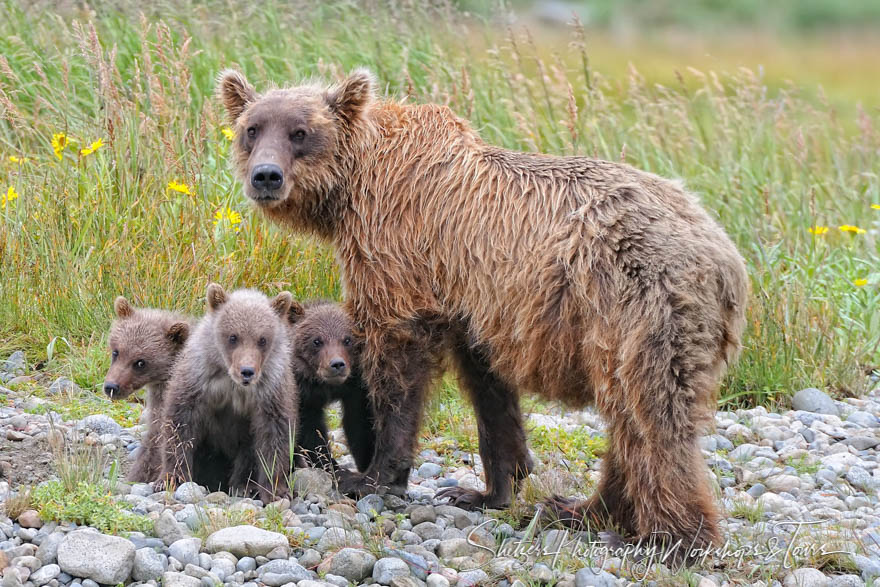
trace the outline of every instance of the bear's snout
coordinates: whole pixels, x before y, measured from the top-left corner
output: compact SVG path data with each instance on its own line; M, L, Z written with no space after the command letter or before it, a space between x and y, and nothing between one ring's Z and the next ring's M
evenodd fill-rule
M118 384L111 382L105 382L103 388L106 395L112 399L114 396L118 396L120 389Z
M240 371L242 383L245 385L249 384L253 378L255 374L255 369L249 366L241 367Z
M252 187L259 191L261 197L268 199L275 198L267 192L274 192L281 188L284 181L282 169L277 165L269 163L254 166L251 176L251 183Z

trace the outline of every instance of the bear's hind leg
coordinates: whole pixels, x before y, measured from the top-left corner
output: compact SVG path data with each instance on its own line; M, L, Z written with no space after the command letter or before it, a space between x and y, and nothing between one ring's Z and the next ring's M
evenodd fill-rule
M463 340L454 350L460 376L460 382L472 401L478 421L479 449L486 476L487 489L485 493L457 487L448 488L438 492L437 497L449 497L453 505L470 509L482 507L501 508L509 505L514 490L519 481L528 475L533 465L527 448L525 432L517 393L491 372L489 364L484 355L477 350L469 348Z

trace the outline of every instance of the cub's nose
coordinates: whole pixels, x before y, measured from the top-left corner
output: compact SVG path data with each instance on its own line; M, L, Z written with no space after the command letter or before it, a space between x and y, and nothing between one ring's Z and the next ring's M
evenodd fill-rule
M346 364L344 360L340 358L335 358L330 361L329 366L334 373L338 373L342 372L345 368Z
M254 188L259 190L272 191L279 189L283 184L283 173L280 167L274 164L261 164L254 167L251 178L251 183Z
M255 371L252 367L242 367L240 370L241 377L243 382L246 383L250 382L253 377L254 377Z
M119 393L119 386L115 383L105 382L104 387L104 391L106 395L112 398L114 396Z

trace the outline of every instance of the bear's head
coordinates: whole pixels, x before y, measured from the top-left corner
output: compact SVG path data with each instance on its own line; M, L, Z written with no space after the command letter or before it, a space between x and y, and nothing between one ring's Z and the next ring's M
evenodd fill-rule
M341 385L347 380L358 363L359 340L355 336L352 322L349 316L339 305L328 302L317 302L304 308L295 302L291 307L288 320L293 324L293 337L294 371L312 380L331 385Z
M235 171L245 187L245 194L263 210L320 207L325 205L323 198L334 191L346 175L346 161L351 161L352 136L362 130L364 114L374 100L374 80L367 70L356 70L339 84L329 87L309 84L283 89L273 89L259 95L240 72L226 69L219 77L218 92L235 133L233 146Z
M144 386L161 382L169 379L173 364L189 335L189 323L170 313L151 309L135 309L126 298L121 296L115 299L114 307L117 318L112 324L109 339L109 346L111 353L111 364L104 381L104 392L112 399L123 399Z
M283 360L288 361L289 346L285 321L292 301L292 295L285 291L270 299L261 293L253 290L237 290L228 295L220 285L211 283L207 290L207 308L212 324L212 332L216 346L227 369L227 374L233 381L242 386L255 385L259 382L264 371L263 367L270 361L279 359L279 353L284 355Z

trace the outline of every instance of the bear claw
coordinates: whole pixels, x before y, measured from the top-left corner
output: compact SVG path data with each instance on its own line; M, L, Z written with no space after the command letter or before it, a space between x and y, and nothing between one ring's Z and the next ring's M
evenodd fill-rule
M449 487L441 490L436 493L435 497L439 499L450 498L450 504L467 510L473 510L485 508L490 508L494 509L506 507L509 504L497 503L493 503L493 501L488 495L476 490L459 487Z

